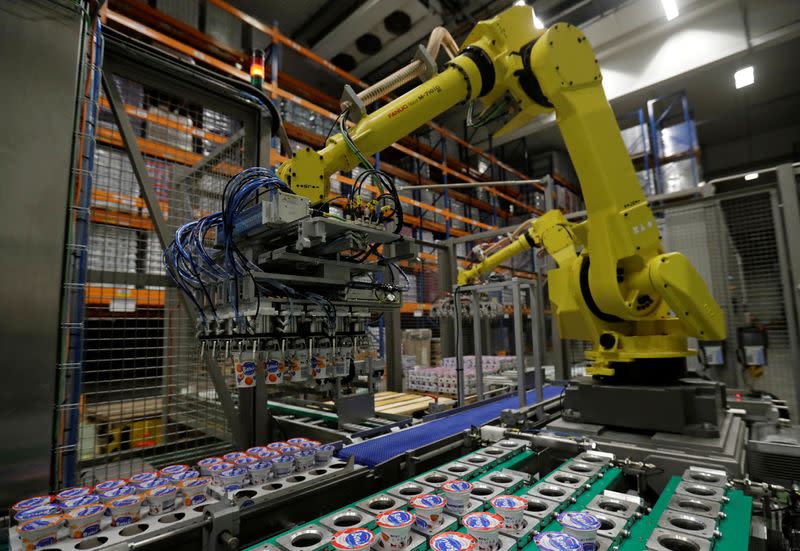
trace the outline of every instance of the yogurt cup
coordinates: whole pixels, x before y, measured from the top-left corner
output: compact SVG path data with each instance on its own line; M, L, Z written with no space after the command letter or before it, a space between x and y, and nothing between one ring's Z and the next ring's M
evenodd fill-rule
M524 525L524 514L527 509L527 501L519 496L511 495L500 495L491 499L490 502L495 511L504 519L505 528L512 530L520 530Z
M73 539L80 539L94 535L100 531L100 523L103 516L106 511L106 506L102 504L95 504L78 507L69 512L65 515L69 529L70 535Z
M158 472L143 472L132 476L128 479L130 484L135 486L140 483L143 482L158 479L159 477Z
M442 512L446 504L446 500L443 496L436 494L422 494L411 499L410 504L414 511L415 515L415 526L421 531L426 534L430 534L436 530L441 524L443 520Z
M410 541L410 530L415 521L415 516L407 511L403 510L393 510L382 513L376 517L376 525L381 528L380 539L384 549L391 550L397 550L404 549Z
M170 465L161 469L159 473L161 477L168 478L173 475L187 471L190 469L190 465L180 464Z
M256 463L260 461L257 457L249 456L251 455L247 455L234 461L234 466L243 468L249 470L249 465Z
M438 534L430 538L429 546L434 551L473 551L477 545L476 539L471 535L453 531L447 531Z
M18 502L12 505L12 511L16 513L26 510L42 506L49 505L54 501L54 497L49 495L44 496L38 496L25 499Z
M147 490L146 494L149 507L149 513L152 515L159 515L174 510L176 505L175 500L177 493L177 488L173 485L163 485Z
M111 512L112 526L123 526L140 521L141 507L145 496L134 494L111 500L107 505Z
M263 460L269 460L271 461L281 456L279 452L270 449L266 449L265 451L258 452L255 456Z
M95 494L91 494L64 500L61 505L62 509L65 511L70 511L79 507L87 505L92 505L101 503L101 497Z
M441 488L445 495L447 500L446 507L447 511L460 516L465 513L469 507L470 494L473 487L471 483L461 480L450 480L442 484Z
M92 493L92 487L74 487L67 489L63 490L56 495L57 501L63 503L68 500L85 496Z
M309 439L302 437L296 437L288 439L287 439L286 443L290 445L297 446L302 443L305 442L309 441Z
M301 450L294 454L295 466L295 471L300 471L310 469L315 463L315 458L316 454L315 450L311 449L304 449L306 450Z
M225 471L229 470L235 467L234 463L224 461L219 463L212 465L208 468L209 474L212 478L213 484L221 486L223 483L220 474Z
M183 498L184 506L191 507L203 503L207 500L207 490L211 483L211 477L198 477L200 478L186 479L180 481L178 485Z
M293 456L301 451L299 447L288 445L284 445L276 450L283 455L288 455Z
M573 537L563 532L542 532L534 537L534 542L540 551L580 551L582 548L581 544Z
M62 512L60 505L54 504L41 505L36 507L32 507L21 511L14 515L14 519L20 524L22 524L41 517L60 515Z
M106 504L115 499L136 494L138 490L133 486L127 485L116 488L108 490L98 494L102 502Z
M247 448L246 453L251 456L258 457L260 453L266 452L267 451L271 451L265 446L257 446L255 447Z
M65 519L60 515L50 515L31 520L17 526L15 529L21 540L25 551L33 551L34 549L46 547L57 543L58 531Z
M586 511L566 511L558 515L557 520L561 524L563 532L575 538L582 546L585 551L594 551L597 537L597 532L601 526L600 520L594 515Z
M290 455L282 455L272 460L273 467L273 471L275 478L285 476L291 473L293 469L294 465L295 458Z
M174 484L178 484L181 480L197 478L201 475L197 470L189 469L189 470L179 473L174 474L169 477L170 482Z
M236 452L231 452L226 454L222 456L223 460L228 462L235 463L237 459L249 456L246 452L238 451L234 451Z
M281 442L273 442L266 445L268 449L277 451L281 447L289 445L287 442L279 441Z
M325 464L330 461L336 449L335 445L329 444L319 446L316 450L315 454L315 462L317 465L321 465Z
M273 468L273 461L261 459L256 459L256 462L248 464L247 468L249 473L249 477L252 484L264 484L269 478Z
M158 487L171 484L168 479L159 477L154 479L139 482L133 485L134 490L138 494L146 494L147 491Z
M336 549L346 551L356 551L369 549L375 538L373 532L364 528L352 527L335 533L331 538L331 545Z
M478 551L494 551L499 545L500 530L504 527L504 519L500 515L483 511L466 514L462 519L462 523L466 528L469 534L476 539Z
M221 463L225 460L219 457L208 457L198 461L197 465L202 476L210 476L211 474L209 470L210 467L216 464Z
M96 484L93 489L94 493L98 494L128 485L128 481L124 479L112 479Z
M240 489L244 486L249 471L245 468L239 467L233 467L218 474L221 484L221 485L226 492Z
M302 449L310 449L314 450L318 449L321 445L320 441L306 440L306 441L294 444L292 444Z

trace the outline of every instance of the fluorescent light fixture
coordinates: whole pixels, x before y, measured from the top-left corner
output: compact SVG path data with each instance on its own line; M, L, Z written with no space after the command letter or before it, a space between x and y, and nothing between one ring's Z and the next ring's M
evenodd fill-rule
M661 0L667 21L670 21L674 19L679 16L679 11L677 5L676 0Z
M755 172L751 173L749 173L744 176L744 180L749 181L754 180L759 178L759 173Z
M739 70L734 73L735 88L738 89L754 84L755 79L754 76L754 70L753 66L748 66Z

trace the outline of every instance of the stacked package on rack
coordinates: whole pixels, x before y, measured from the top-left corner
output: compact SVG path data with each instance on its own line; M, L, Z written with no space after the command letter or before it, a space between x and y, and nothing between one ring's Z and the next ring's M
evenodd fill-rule
M447 357L442 359L442 366L431 368L416 367L406 370L406 379L407 389L419 391L453 395L457 395L456 357ZM482 356L482 372L484 376L499 373L503 371L515 368L515 356ZM476 383L475 356L464 356L463 360L464 370L464 385L466 395L474 394L476 390Z

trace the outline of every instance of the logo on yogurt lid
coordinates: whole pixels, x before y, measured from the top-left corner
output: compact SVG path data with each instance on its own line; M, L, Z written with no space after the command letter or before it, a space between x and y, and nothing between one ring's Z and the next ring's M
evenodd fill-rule
M42 505L44 506L33 507L22 511L15 515L15 519L18 521L32 520L38 518L46 516L57 515L61 513L61 509L56 505Z
M94 504L99 503L100 497L96 495L85 495L63 501L63 506L68 509L73 509L81 506Z
M176 465L171 465L163 468L160 472L167 475L175 474L183 472L189 470L189 465L178 464Z
M274 464L275 463L284 463L293 462L295 457L287 455L283 455L273 459Z
M101 504L95 504L91 505L88 505L77 508L71 511L68 515L73 518L84 518L94 516L100 514L105 510L105 506Z
M122 479L112 479L100 483L95 486L95 492L101 493L105 491L125 486L128 485L126 481Z
M559 523L566 527L573 529L590 531L597 530L601 527L601 522L596 516L586 512L581 512L570 511L559 514L557 519Z
M296 456L307 457L312 457L316 455L316 451L312 449L303 449L295 454Z
M214 464L208 467L208 470L214 472L222 472L233 468L234 464L229 462L223 462L218 463Z
M324 451L335 451L336 448L335 445L331 444L326 444L321 446L317 449Z
M247 470L239 467L235 467L224 471L220 473L220 476L229 478L233 478L247 475Z
M414 497L411 501L412 506L419 508L434 508L443 506L446 502L444 497L436 494L425 494Z
M181 473L177 473L170 476L170 480L177 481L187 479L196 478L200 475L198 471L194 470L188 470Z
M161 478L154 478L156 479L145 480L137 483L136 487L142 490L152 489L153 488L169 484L169 480Z
M499 509L509 509L514 510L527 508L527 501L517 496L509 495L500 495L490 500L492 506Z
M47 516L35 519L21 525L16 529L20 532L31 532L58 525L63 521L63 517L56 515L51 516Z
M76 487L64 490L58 493L56 497L61 501L78 497L84 496L91 493L91 489L87 487Z
M247 467L259 461L259 459L255 457L249 456L245 456L240 458L239 458L234 461L235 465L241 466L243 467Z
M154 472L142 472L144 473L139 473L129 478L130 482L137 483L147 481L154 480L158 478L158 473Z
M227 461L234 461L237 459L242 458L247 456L247 453L238 451L236 452L231 452L224 455L223 454L223 459Z
M320 447L320 443L319 442L311 441L304 441L306 442L301 442L294 445L296 445L302 449L315 449Z
M251 470L264 470L269 469L273 466L273 462L269 460L256 460L256 463L250 463L247 467Z
M367 547L374 541L374 535L370 530L363 528L349 528L336 533L332 537L332 545L338 549L350 550L351 549L359 549Z
M162 485L150 490L147 495L154 496L163 496L171 494L176 492L175 486L169 485Z
M271 459L275 458L280 457L280 453L276 451L270 450L266 450L256 454L258 458L265 459Z
M136 490L130 486L122 486L120 487L105 491L101 493L101 497L109 499L130 495Z
M201 466L209 466L217 464L223 462L223 459L218 457L208 457L198 461L198 465Z
M255 447L247 448L246 453L250 455L257 455L263 452L270 451L264 446L257 446Z
M141 496L135 495L126 496L115 499L110 502L110 507L126 507L141 503L143 499Z
M414 515L404 510L393 510L379 515L377 519L377 523L379 526L392 527L401 527L409 525L413 523L415 519Z
M571 536L562 532L542 532L534 538L535 544L543 551L578 551L582 549L582 545L578 540Z
M211 479L208 477L199 477L201 478L196 478L185 480L181 482L181 486L186 487L208 486L211 483Z
M483 512L475 512L466 515L463 519L463 524L470 529L481 531L488 531L499 530L503 525L504 522L501 516L491 513Z
M449 531L450 532L443 532L434 536L430 540L430 547L435 551L470 551L475 547L476 543L475 538L467 534Z
M32 497L18 502L11 507L15 511L21 511L49 504L53 501L53 497L48 495L49 496L42 496Z
M448 492L467 492L472 490L473 486L471 483L461 480L451 480L444 483L441 487L443 491Z
M285 442L295 445L310 441L306 438L300 437L296 437L294 438L289 439Z
M274 442L267 444L266 448L273 449L278 449L282 447L287 445L287 443L285 442Z

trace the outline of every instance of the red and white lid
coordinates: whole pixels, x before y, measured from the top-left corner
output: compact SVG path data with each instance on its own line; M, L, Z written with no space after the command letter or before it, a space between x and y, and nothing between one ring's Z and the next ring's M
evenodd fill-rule
M500 530L504 525L504 519L499 515L482 511L478 512L469 513L462 518L462 523L467 529L472 531L489 532Z
M361 550L369 548L372 544L374 540L374 536L373 532L365 528L353 527L337 532L331 537L331 544L334 548L347 551Z
M446 504L446 500L443 496L436 494L422 494L411 499L410 503L412 507L419 509L434 509L444 507Z
M403 510L393 510L385 512L378 515L376 521L377 525L383 528L401 528L412 525L415 520L415 516L407 511Z
M499 495L490 500L491 505L496 509L507 510L518 510L527 509L527 501L519 496L511 495Z
M467 481L461 480L450 480L444 483L443 483L441 487L442 491L452 493L465 493L469 492L473 489L473 485Z
M445 531L431 537L429 542L430 548L434 551L471 551L477 546L477 540L471 535L453 531Z

